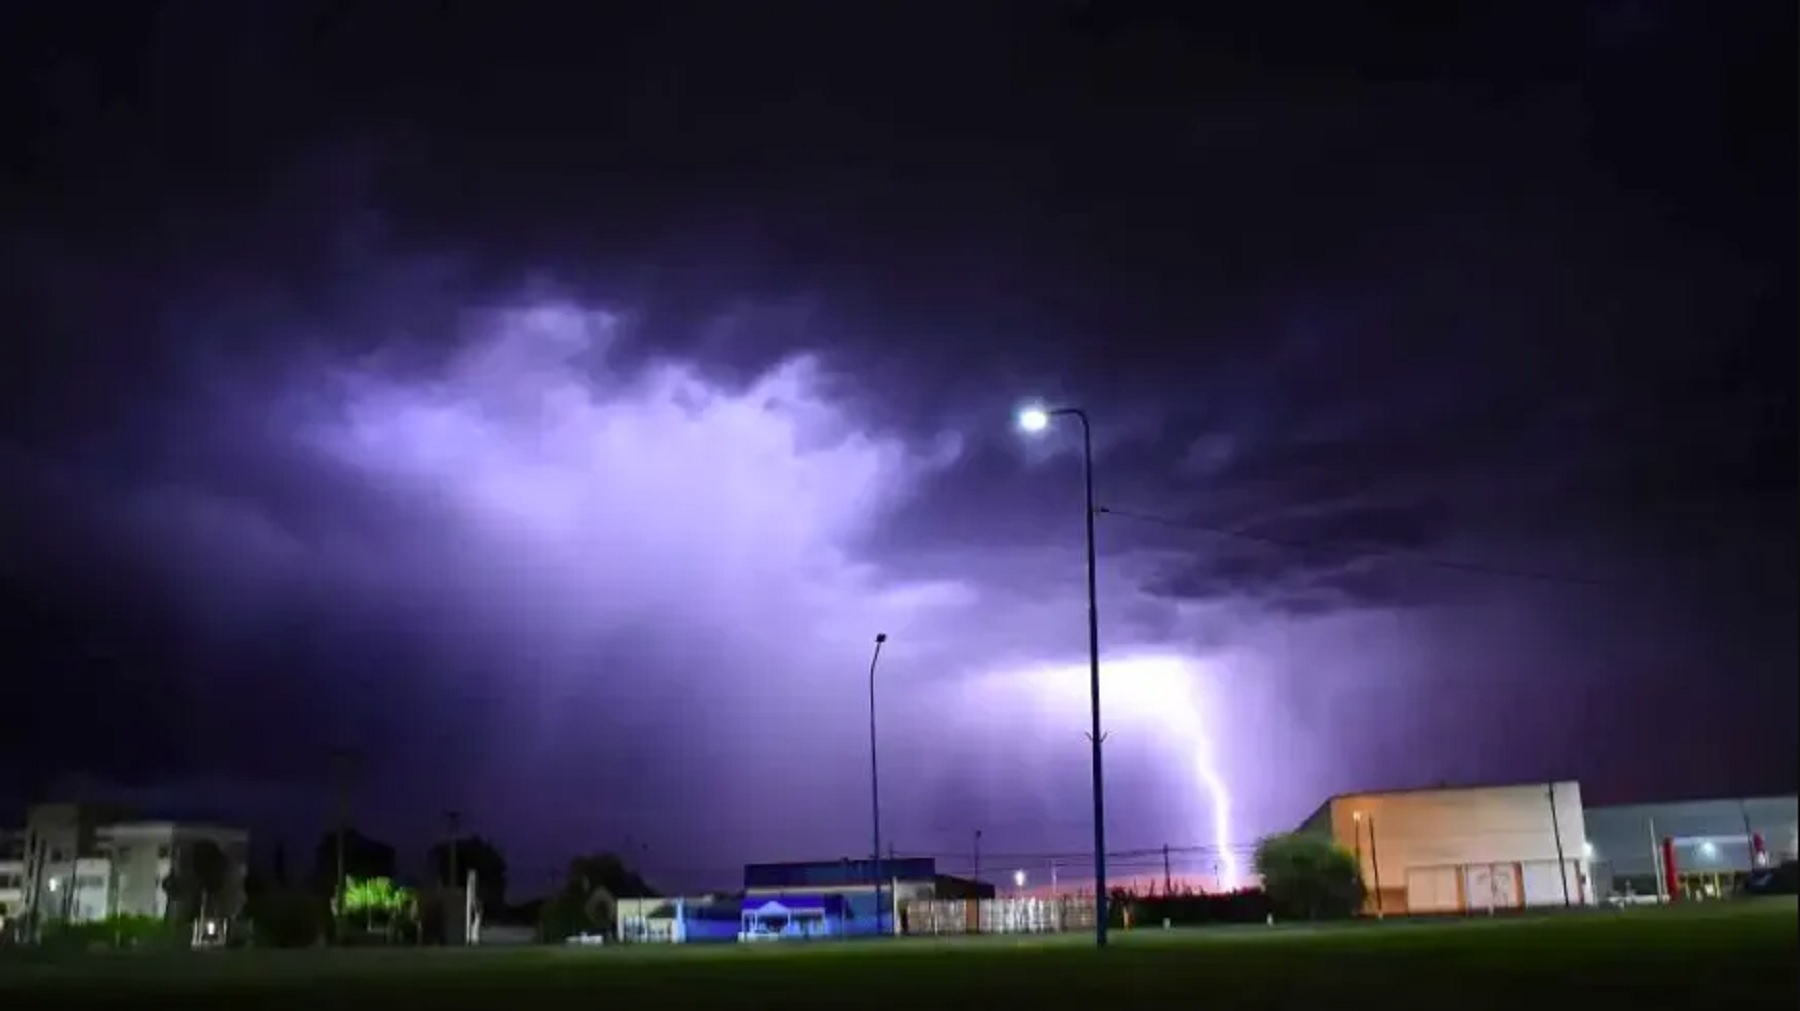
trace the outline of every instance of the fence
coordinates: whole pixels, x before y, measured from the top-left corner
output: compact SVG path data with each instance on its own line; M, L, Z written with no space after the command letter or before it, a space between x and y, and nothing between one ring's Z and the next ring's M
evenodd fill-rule
M978 900L916 900L902 904L902 932L909 935L1007 934L1048 933L1093 928L1095 909L1092 897L1065 896L1050 898L1012 897Z

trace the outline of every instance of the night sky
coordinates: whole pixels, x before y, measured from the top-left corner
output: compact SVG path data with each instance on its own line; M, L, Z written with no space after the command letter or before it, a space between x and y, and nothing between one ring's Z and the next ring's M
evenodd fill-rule
M1115 847L1214 847L1213 863L1298 820L1334 791L1578 777L1590 803L1794 791L1796 783L1796 29L1793 3L1558 2L1258 3L391 3L10 3L0 15L0 297L7 333L0 359L0 808L84 775L156 813L202 811L301 841L330 818L334 751L356 755L356 823L413 854L433 840L445 808L505 846L522 881L582 850L627 849L666 884L730 883L743 862L868 852L867 680L873 635L889 634L878 678L886 837L966 871L975 830L996 861L1089 847L1085 598L1079 429L1061 424L1033 439L1012 425L1022 403L1084 406L1094 419L1111 842Z

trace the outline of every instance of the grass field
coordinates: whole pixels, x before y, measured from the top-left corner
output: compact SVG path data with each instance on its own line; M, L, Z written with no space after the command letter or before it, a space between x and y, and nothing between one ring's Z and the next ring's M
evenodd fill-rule
M1209 1009L1319 1007L1379 1001L1382 1008L1502 1008L1531 1011L1552 1001L1643 1008L1793 1008L1800 993L1800 910L1792 900L1526 919L1124 932L1107 952L1094 951L1085 936L702 947L245 952L48 956L20 950L0 957L0 1007L102 1007L153 1000L180 1007L391 1008L701 1007L810 1009L919 1008L1205 1007Z

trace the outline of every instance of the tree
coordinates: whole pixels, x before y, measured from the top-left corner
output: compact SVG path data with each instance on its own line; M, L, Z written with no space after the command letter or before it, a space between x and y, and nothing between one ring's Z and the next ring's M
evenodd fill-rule
M379 927L391 936L417 916L417 898L411 890L395 884L390 877L349 878L346 885L342 913L347 918L360 918L366 930L373 932Z
M344 876L348 878L370 879L379 877L394 878L397 874L397 859L394 847L352 829L346 829L343 834ZM320 895L331 895L336 892L338 877L338 833L334 830L322 834L314 853L314 883Z
M192 922L198 914L199 900L199 888L196 877L191 871L174 865L160 883L166 898L166 916L170 921L184 923Z
M231 859L217 843L208 839L200 839L193 844L190 855L190 864L200 895L199 911L202 918L231 919L241 910L242 900Z
M212 839L200 839L179 848L177 859L162 884L167 900L167 918L175 922L192 924L198 938L202 925L214 921L228 923L242 911L245 897L231 857Z
M1311 833L1289 833L1266 838L1259 844L1256 854L1256 867L1271 905L1277 915L1311 920L1345 918L1355 915L1362 908L1365 890L1355 855L1328 837Z
M538 927L541 940L554 943L580 934L600 932L601 927L589 914L582 896L565 888L544 901L540 910Z
M496 909L503 905L506 887L507 867L503 854L494 844L478 835L455 839L455 864L457 881L450 880L450 844L440 843L431 847L427 856L434 880L446 883L450 889L459 892L468 872L474 871L477 878L477 900L483 908Z
M571 863L568 880L581 886L584 893L602 888L616 898L656 897L659 893L635 870L626 865L615 853L599 853L575 858Z
M562 889L545 902L540 918L540 931L544 940L555 941L581 933L611 934L616 931L617 901L622 898L655 897L658 893L640 874L626 865L614 853L601 853L574 858Z

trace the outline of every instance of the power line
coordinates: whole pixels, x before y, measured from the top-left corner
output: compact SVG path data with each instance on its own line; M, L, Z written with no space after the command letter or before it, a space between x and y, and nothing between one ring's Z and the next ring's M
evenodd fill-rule
M1131 510L1100 506L1097 512L1136 521L1288 550L1308 550L1327 548L1365 547L1383 552L1379 560L1502 578L1587 587L1605 587L1613 584L1603 580L1565 574L1510 568L1412 553L1403 554L1375 545L1357 545L1339 542L1290 540L1252 534L1237 530Z

